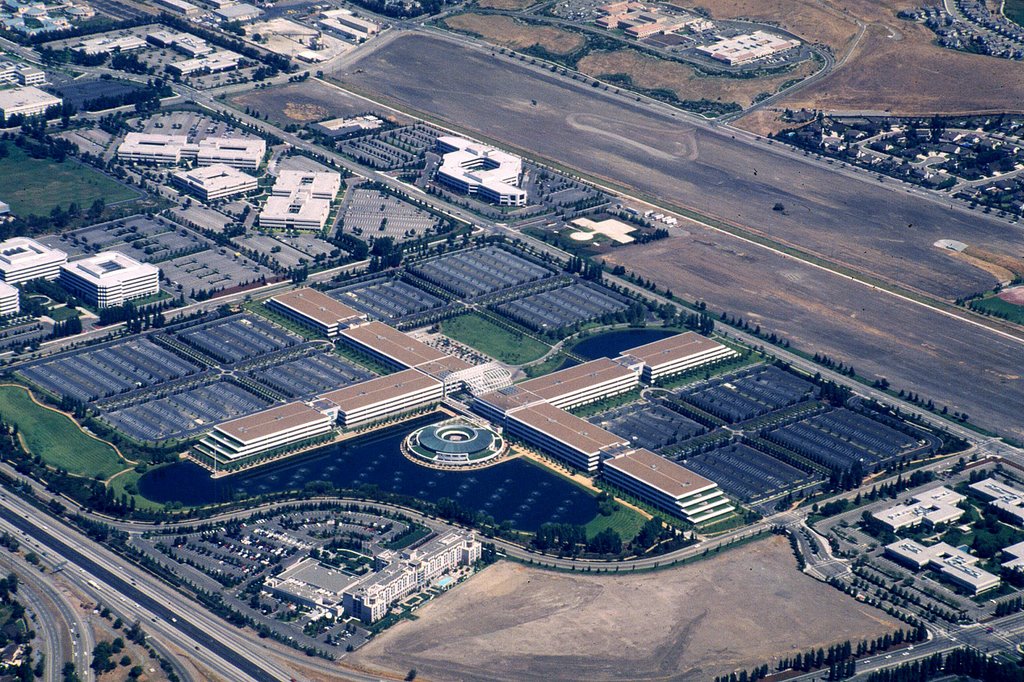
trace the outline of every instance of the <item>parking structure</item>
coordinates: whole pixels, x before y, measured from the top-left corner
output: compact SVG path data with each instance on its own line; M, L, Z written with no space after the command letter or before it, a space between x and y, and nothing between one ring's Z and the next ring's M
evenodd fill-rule
M711 451L691 456L680 462L686 467L716 482L727 494L744 502L750 502L783 492L801 483L812 479L811 475L764 453L741 443L733 443Z
M741 374L723 377L688 391L680 392L679 397L702 410L731 423L739 423L814 397L815 390L811 383L773 366L762 366Z
M197 386L165 396L105 413L102 419L133 438L145 441L157 441L188 436L211 427L219 422L254 413L268 406L270 402L229 381L220 380L216 382Z
M629 308L630 302L624 297L602 286L586 282L576 282L568 286L554 289L510 301L497 306L497 311L517 322L537 331L555 330L601 318L602 316L622 312Z
M802 421L776 429L768 433L766 438L813 460L831 467L851 468L858 461L866 472L877 470L896 458L908 456L929 446L919 442L913 437L863 415L844 408L838 408Z
M340 388L364 381L374 376L371 372L348 363L336 355L328 353L319 353L290 359L248 372L249 377L291 398L306 397L333 389Z
M400 279L386 279L378 278L352 285L328 291L328 295L377 319L391 323L413 315L418 314L442 307L446 304L445 300L424 291Z
M428 281L465 299L470 299L550 277L556 273L549 268L494 246L458 252L418 263L411 267L410 271Z
M85 403L200 373L204 368L197 363L185 359L158 345L147 337L121 341L30 364L18 370L19 374L29 382L51 393Z
M442 131L424 124L415 124L380 132L375 132L342 142L340 146L342 152L359 162L379 170L399 170L413 165L429 150L435 146L438 137L444 135Z
M339 229L367 238L374 237L389 237L398 242L422 237L438 225L438 218L431 213L378 190L357 188L352 190L343 209Z
M177 339L224 364L233 364L258 357L300 344L302 338L266 321L251 315L243 315L219 320L196 327L186 329L174 335Z
M706 428L682 415L660 404L641 401L600 413L589 418L590 422L630 441L634 446L651 450L656 450L673 445L705 432Z

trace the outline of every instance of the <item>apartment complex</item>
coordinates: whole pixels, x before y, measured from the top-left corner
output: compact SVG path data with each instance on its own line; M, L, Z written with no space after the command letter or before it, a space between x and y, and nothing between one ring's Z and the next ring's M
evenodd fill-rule
M151 264L139 262L119 252L110 251L61 265L60 282L64 287L77 296L101 308L121 306L126 302L159 293L159 269Z
M18 284L34 279L56 280L60 275L61 266L67 262L67 256L65 252L47 247L32 239L25 237L14 237L0 243L0 279L9 284Z

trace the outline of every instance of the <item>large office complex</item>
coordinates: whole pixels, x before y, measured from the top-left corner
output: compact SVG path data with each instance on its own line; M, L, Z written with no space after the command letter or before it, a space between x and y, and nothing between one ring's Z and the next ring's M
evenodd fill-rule
M59 278L61 266L67 262L67 256L65 252L45 246L36 241L26 237L14 237L0 243L0 279L10 284L16 284L35 279L53 280Z
M202 140L198 143L196 154L197 162L201 165L224 164L237 168L252 170L258 169L266 153L266 141L260 138L242 138L210 137Z
M710 45L697 47L697 51L719 61L732 65L744 64L771 56L799 46L800 42L794 39L789 39L763 31L758 30L751 33L728 38L724 38Z
M1000 577L978 567L979 558L943 542L928 547L913 540L905 540L895 541L885 547L885 554L896 561L916 570L930 569L936 571L945 579L977 595L997 587L1002 583Z
M546 402L540 402L529 406L516 409L506 415L505 426L508 434L535 445L554 456L580 469L590 472L597 471L602 457L611 455L628 446L628 441Z
M595 360L525 381L517 386L521 389L533 393L556 407L570 409L631 391L638 386L641 367L639 362L629 362L627 358L612 359L600 358Z
M188 145L188 139L186 135L173 135L149 133L129 132L117 149L117 155L120 160L128 161L167 164L177 164L183 159L183 151Z
M287 170L279 174L272 189L272 195L267 199L259 217L259 226L272 229L286 229L318 231L323 229L329 216L332 202L340 189L340 174L335 172L314 172Z
M346 429L387 418L442 401L444 383L417 370L410 369L369 380L320 395L316 403L317 407L335 418Z
M437 141L438 151L444 156L436 174L439 181L467 194L475 194L487 201L501 205L525 206L527 202L527 192L518 187L523 164L520 158L496 148L490 147L456 136L440 136Z
M333 201L339 192L341 183L341 177L339 173L331 171L317 171L281 170L278 174L271 191L273 196L291 196L300 192L306 193L312 198Z
M269 308L299 323L312 328L325 337L334 338L344 329L354 324L360 324L366 319L366 315L317 290L310 288L300 288L271 298L266 304Z
M329 415L302 402L295 402L275 407L241 418L225 422L217 426L193 448L199 456L209 458L209 463L216 468L218 463L230 462L290 446L330 433L333 427L333 421Z
M58 107L62 105L62 99L49 94L33 86L27 86L13 89L0 91L0 114L5 120L17 115L28 117L43 115L52 107Z
M75 45L75 49L90 55L105 54L116 52L125 52L146 47L148 41L138 36L129 34L122 36L102 36L85 40Z
M641 499L655 506L695 524L706 522L727 515L735 508L715 483L653 452L640 448L605 460L602 464L602 475L606 480Z
M259 185L256 178L242 171L224 164L214 164L174 173L173 178L176 184L205 201L209 201L226 198L256 190Z
M19 290L15 287L0 280L0 317L4 317L17 314L20 309L20 299Z
M366 324L342 330L339 336L340 340L360 351L366 353L389 366L401 369L414 367L446 358L447 354L431 347L388 325L381 322L374 321Z
M188 143L188 136L147 133L129 132L118 148L117 153L119 159L129 161L164 164L175 164L188 159L196 159L199 165L222 164L236 168L254 170L258 168L266 151L266 141L256 138L205 138L197 144Z
M659 379L712 363L735 357L739 354L727 346L693 332L686 332L624 351L621 356L632 358L643 363L642 378L646 383L656 383Z
M205 56L185 59L174 62L166 66L168 70L182 77L187 77L197 74L220 73L238 68L243 60L242 55L229 50L222 50Z
M159 269L151 264L139 262L117 251L108 251L62 265L60 275L60 282L69 291L100 308L120 306L126 302L159 293Z
M1002 483L993 478L987 478L970 485L971 489L977 494L987 500L990 506L1000 512L1003 516L1011 518L1019 525L1024 525L1024 492L1008 484Z
M873 517L893 531L922 524L930 527L939 524L955 522L964 514L964 510L957 506L965 497L943 485L914 495L910 502L898 505L873 513Z

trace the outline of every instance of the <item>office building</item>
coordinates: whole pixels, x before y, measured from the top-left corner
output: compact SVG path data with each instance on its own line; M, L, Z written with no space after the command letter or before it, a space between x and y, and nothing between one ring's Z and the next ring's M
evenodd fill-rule
M102 36L82 41L75 45L74 49L89 55L108 54L115 52L126 52L146 47L148 43L145 39L135 35L114 36Z
M1020 525L1024 525L1024 492L1008 484L1000 482L990 477L969 485L976 494L988 501L990 507L998 511L1000 515Z
M278 174L271 191L272 195L288 197L300 193L306 193L312 198L333 201L339 192L341 183L341 177L339 173L331 171L324 172L293 170L282 170Z
M264 140L256 138L205 138L197 144L189 143L187 136L130 132L119 146L117 153L119 159L129 161L168 164L176 164L184 160L196 159L199 165L223 164L236 168L252 170L258 169L266 152L266 144Z
M185 77L230 71L238 68L243 59L240 54L227 50L223 50L201 57L191 58L174 62L168 65L167 69L180 77Z
M447 354L414 339L408 335L380 322L375 321L341 330L339 340L391 367L401 369L414 367L446 358Z
M501 388L474 396L472 409L482 416L499 425L505 425L507 415L516 409L544 402L543 398L522 388L521 384Z
M872 513L873 517L894 532L903 528L912 527L922 524L930 527L939 524L950 523L959 519L965 511L956 505L965 497L946 487L942 486L919 493L912 497L910 502L894 506L884 510Z
M577 468L590 472L597 471L602 455L607 456L628 446L627 441L618 436L545 402L541 402L507 412L505 421L507 434L536 446L557 458Z
M642 378L646 383L656 383L659 379L706 365L735 357L739 354L722 344L693 332L685 332L655 342L639 346L623 352L620 356L630 358L643 363Z
M17 314L20 310L20 291L15 287L0 280L0 317L4 317Z
M208 166L203 166L193 169L174 173L172 177L175 184L198 197L205 202L226 198L253 191L258 188L258 183L256 178L225 164L215 164Z
M117 251L109 251L61 265L60 283L71 293L100 308L120 306L127 302L159 293L159 269L151 264L139 262Z
M319 23L322 27L334 32L339 33L346 38L358 42L364 41L377 34L380 29L379 25L372 21L355 17L349 10L341 9L323 11Z
M436 173L439 181L461 192L478 196L486 201L500 205L515 206L526 206L528 193L518 187L522 170L522 162L520 158L498 149L482 145L460 137L442 136L437 139L437 150L442 156L442 162Z
M330 416L302 402L293 402L219 424L194 447L194 454L202 461L215 468L222 464L266 454L274 451L288 448L300 443L329 434L333 428L333 421Z
M443 397L443 382L416 370L410 369L369 380L320 395L315 404L319 409L332 416L346 429L393 417L441 401Z
M34 279L56 280L60 275L60 269L67 261L67 254L60 250L47 247L32 239L25 237L14 237L0 243L0 279L10 284L17 284Z
M32 86L26 86L13 89L0 91L0 116L8 120L17 115L28 117L44 115L52 107L60 107L63 100Z
M312 172L288 170L279 174L272 189L272 196L268 198L259 216L259 223L261 227L273 229L287 229L319 231L323 229L329 216L332 202L340 189L340 174L333 172Z
M189 57L200 57L214 52L214 47L202 39L192 34L163 30L147 32L146 41L158 47L169 47Z
M930 569L939 573L942 578L964 589L975 596L999 586L1001 581L1000 577L977 567L978 558L943 542L928 547L912 540L899 540L885 546L885 555L897 562L916 570Z
M314 329L320 334L328 338L334 338L344 329L354 324L359 324L366 320L366 315L317 290L310 288L301 288L272 297L266 304L269 308L301 324Z
M630 363L624 358L614 359L600 358L595 360L561 370L520 383L519 388L539 396L556 407L568 409L598 401L631 391L638 387L642 364L638 362Z
M22 65L16 71L15 76L18 82L22 85L30 86L46 84L46 73L40 69L27 65Z
M201 8L184 0L153 0L154 4L161 10L174 14L190 18L198 16L204 12Z
M697 47L697 51L716 60L724 62L730 65L740 65L766 58L799 46L801 41L793 39L788 39L761 30L751 33L723 39L709 45Z
M669 513L695 524L714 520L732 512L735 508L714 482L695 473L646 449L637 449L606 459L601 463L602 475L607 481L646 502Z

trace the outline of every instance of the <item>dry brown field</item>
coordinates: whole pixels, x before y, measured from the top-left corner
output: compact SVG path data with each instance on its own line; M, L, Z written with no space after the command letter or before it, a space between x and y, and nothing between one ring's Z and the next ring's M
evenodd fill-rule
M560 680L669 680L706 682L716 675L772 661L772 657L843 641L879 636L901 627L899 622L799 572L786 539L775 536L683 568L635 575L554 573L506 562L492 566L418 611L418 621L402 623L369 643L348 660L349 664L365 670L403 674L414 667L424 680L513 680L517 682Z
M611 52L593 52L581 59L577 65L578 70L593 77L621 74L629 76L634 86L646 89L667 89L673 91L682 100L708 99L713 101L736 102L744 107L749 106L757 95L764 92L775 93L787 82L794 79L803 79L819 68L813 61L806 61L798 65L791 71L763 78L734 78L705 76L686 64L651 57L630 49L624 49Z
M244 92L231 98L231 102L238 108L251 107L268 116L270 121L283 125L291 123L303 123L360 114L374 109L373 105L359 98L314 80L309 80L304 82ZM409 122L403 117L396 117L392 112L378 109L377 114L400 123Z
M445 23L449 28L477 35L489 42L506 47L517 49L527 49L534 46L539 46L552 53L561 55L570 54L584 45L586 39L580 34L552 27L527 24L505 16L473 13L465 13L446 18Z
M537 3L537 0L478 0L477 5L482 8L489 9L514 10L521 10L529 7Z

